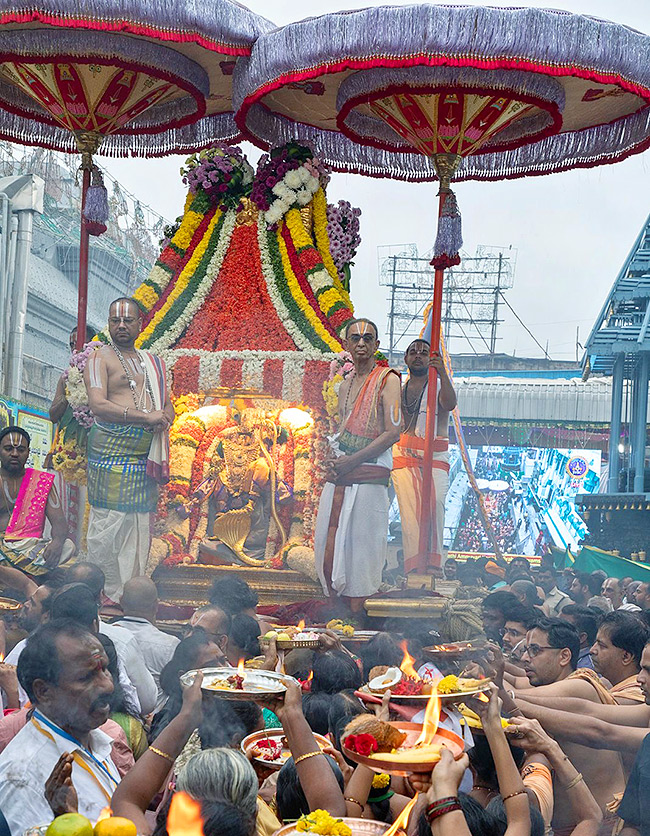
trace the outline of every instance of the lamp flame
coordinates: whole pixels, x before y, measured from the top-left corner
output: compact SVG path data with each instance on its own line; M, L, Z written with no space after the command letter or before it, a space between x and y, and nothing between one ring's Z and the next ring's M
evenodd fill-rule
M110 807L104 807L101 811L97 819L97 823L98 822L111 818L113 815L112 811Z
M384 836L394 836L400 831L407 832L409 819L411 812L417 801L419 796L416 794L404 808L395 821L385 833Z
M440 718L441 702L437 693L437 686L434 682L432 692L426 707L422 730L414 745L430 745L433 741L437 732Z
M168 836L203 836L203 824L200 804L184 792L180 791L173 795L168 814L166 825Z
M302 619L298 622L297 629L298 632L303 632L305 627L305 621L306 620Z
M237 672L239 676L244 677L245 675L245 660L244 658L240 658L237 668Z
M0 652L0 663L3 663L5 658L5 657L4 653Z
M480 701L484 702L489 703L489 698L486 694L481 692L481 693L476 694L475 698Z
M409 654L406 640L403 640L400 644L400 646L403 651L403 657L400 667L400 669L404 675L416 681L420 681L421 678L418 674L413 665L415 659Z

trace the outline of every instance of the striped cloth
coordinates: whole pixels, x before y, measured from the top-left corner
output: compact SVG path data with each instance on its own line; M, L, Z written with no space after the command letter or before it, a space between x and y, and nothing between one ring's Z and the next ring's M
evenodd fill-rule
M88 499L91 506L129 513L147 513L155 510L157 501L157 484L147 473L147 462L154 433L142 427L109 423L96 422L90 430L88 438Z

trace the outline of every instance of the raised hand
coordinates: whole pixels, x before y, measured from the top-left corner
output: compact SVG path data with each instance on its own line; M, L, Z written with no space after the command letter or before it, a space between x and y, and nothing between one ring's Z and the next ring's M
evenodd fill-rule
M78 813L78 800L77 793L72 782L72 773L73 755L66 752L59 758L45 784L45 796L55 817L67 813Z

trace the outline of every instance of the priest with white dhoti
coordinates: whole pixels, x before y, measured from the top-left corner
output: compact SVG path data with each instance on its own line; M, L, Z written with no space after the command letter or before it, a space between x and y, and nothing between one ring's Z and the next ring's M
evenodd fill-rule
M145 572L149 552L151 515L156 509L158 489L157 484L168 479L168 431L175 414L167 391L165 366L162 359L147 351L136 349L135 342L141 327L140 311L134 299L122 298L112 303L109 310L109 330L111 342L94 352L88 361L84 374L91 409L95 418L88 440L88 497L91 508L87 537L88 559L101 567L106 577L105 593L112 601L119 601L125 581Z
M341 383L338 398L339 431L330 438L331 455L327 480L321 495L316 524L314 545L317 571L325 594L344 596L353 611L360 610L364 600L380 588L387 552L388 510L388 486L392 462L392 446L399 438L402 424L399 375L395 370L377 365L375 357L379 343L376 325L367 319L356 319L346 329L345 343L355 366L354 372Z

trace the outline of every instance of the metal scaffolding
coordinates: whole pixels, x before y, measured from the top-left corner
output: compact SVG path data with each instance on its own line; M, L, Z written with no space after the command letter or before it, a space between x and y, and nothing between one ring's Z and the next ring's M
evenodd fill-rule
M511 247L501 247L480 245L473 256L463 253L461 265L446 271L443 298L442 326L448 349L456 353L495 353L498 338L499 311L504 291L513 288L517 251ZM430 264L431 253L419 255L416 244L380 246L378 252L380 284L389 288L389 309L388 322L389 344L388 349L392 363L396 362L411 341L419 335L423 322L423 314L433 295L434 271Z

